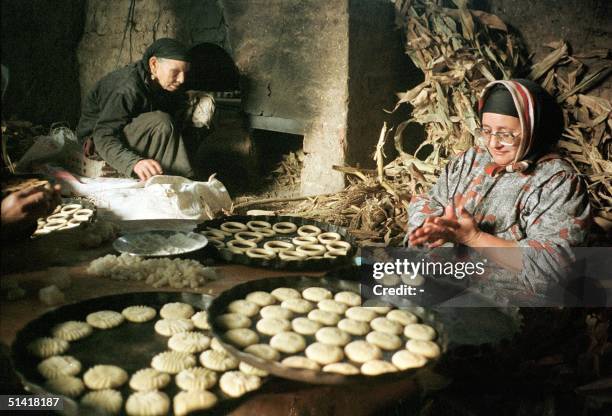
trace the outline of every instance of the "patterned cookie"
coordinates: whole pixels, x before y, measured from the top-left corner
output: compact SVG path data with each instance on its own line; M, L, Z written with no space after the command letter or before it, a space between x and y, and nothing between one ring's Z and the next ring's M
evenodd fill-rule
M168 303L163 306L160 311L160 316L165 319L189 319L194 315L195 311L192 305L180 302L171 302L173 303Z
M54 326L51 331L53 336L56 338L62 339L66 341L74 341L86 337L92 333L93 329L88 323L79 321L67 321Z
M314 302L318 302L324 299L331 299L333 296L332 292L327 289L320 287L310 287L302 290L302 296L306 299Z
M44 360L38 364L37 368L40 374L47 379L51 379L63 376L74 376L81 371L81 364L78 360L71 356L53 356Z
M148 306L140 305L126 307L122 310L122 314L128 321L137 323L141 323L149 321L153 319L157 314L156 310Z
M173 351L165 351L154 356L151 362L151 366L156 370L172 374L176 374L185 369L193 367L196 365L196 358L191 354L183 352Z
M175 382L179 388L189 391L194 390L207 390L214 386L217 382L217 373L209 369L200 367L195 367L183 370L176 375Z
M257 331L265 335L273 336L280 332L289 331L291 328L291 324L288 320L284 319L276 318L263 318L257 322L256 327Z
M128 415L140 416L144 415L151 416L163 416L167 415L170 408L170 401L167 395L163 392L152 390L154 391L149 391L137 392L130 395L126 401L125 410Z
M109 329L115 327L119 325L123 322L125 318L122 314L115 311L106 310L104 311L100 311L88 314L86 318L87 323L93 327L100 329Z
M164 336L171 336L180 333L190 331L194 328L194 324L191 320L187 319L161 319L156 322L154 327L156 332Z
M206 350L210 345L211 339L200 332L193 332L189 331L176 334L171 337L168 342L168 346L171 350L189 353L197 353Z
M171 380L170 375L152 368L145 368L134 373L130 379L129 385L133 390L140 391L159 390L167 386Z
M240 371L247 375L252 375L260 377L264 377L268 376L269 373L265 371L251 365L245 362L240 362L239 367L239 371Z
M199 311L192 316L191 319L196 328L206 330L210 330L210 327L208 323L208 315L206 311Z
M85 389L85 386L80 378L72 376L62 376L56 378L50 379L45 382L45 389L51 392L64 395L68 397L74 398L80 396Z
M87 407L94 409L103 414L116 415L120 413L123 403L123 399L121 394L119 391L111 389L105 389L103 390L92 391L85 394L80 401L81 405Z
M212 350L208 350L203 352L200 356L200 363L205 367L212 370L217 371L227 371L235 369L239 367L239 362L235 357L231 356L226 353L219 351Z
M69 346L68 342L62 339L57 338L41 337L43 338L38 338L28 344L27 348L31 353L40 358L48 358L48 357L61 354L68 350Z
M231 371L223 374L219 381L220 389L226 394L231 397L239 397L248 392L258 389L261 385L261 380L258 376L247 375L239 371Z
M183 391L178 393L173 399L173 408L175 416L183 416L195 411L209 409L215 406L217 402L217 398L214 393L203 390L194 390L190 391Z
M304 317L300 317L295 319L291 322L291 326L294 332L304 335L314 335L322 326L322 324Z
M226 314L222 314L215 318L215 322L220 326L225 329L248 328L251 326L251 320L245 315L238 313L228 313Z
M86 371L83 377L84 382L87 387L94 390L109 389L121 386L128 380L128 375L122 368L112 365L97 365L92 367Z

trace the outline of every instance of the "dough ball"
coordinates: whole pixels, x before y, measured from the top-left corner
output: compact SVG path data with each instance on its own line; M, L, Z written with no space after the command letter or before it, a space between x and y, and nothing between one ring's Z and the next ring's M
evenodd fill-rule
M362 306L378 314L384 315L386 314L394 308L389 304L380 301L375 299L371 299L362 304Z
M320 323L327 326L333 326L337 324L340 320L341 316L335 313L316 309L308 313L308 318L312 320Z
M383 317L379 317L374 319L370 322L371 327L376 331L397 335L401 335L403 331L403 326L400 324Z
M106 310L104 311L100 311L88 314L86 318L87 323L93 327L100 329L109 329L115 327L119 325L123 322L125 318L122 314L115 311Z
M278 305L271 305L261 308L260 315L264 318L270 318L291 319L293 316L293 312Z
M200 361L203 366L209 369L220 372L232 370L236 369L239 365L239 361L235 358L222 351L208 350L203 352L200 356Z
M267 292L261 291L256 291L248 294L245 299L261 307L268 306L276 303L276 298Z
M140 391L159 390L165 388L171 380L170 375L164 372L159 371L153 368L147 368L136 371L130 378L129 385L133 390Z
M250 328L251 324L251 320L246 316L242 314L238 313L226 313L228 314L219 315L214 321L221 327L225 329Z
M308 358L301 356L290 356L282 360L281 364L288 367L320 371L320 366L314 361Z
M366 340L370 343L379 347L385 350L395 350L400 348L402 344L401 339L397 335L376 331L372 331L366 336Z
M91 391L87 393L80 399L80 405L94 409L99 413L110 415L116 415L120 413L123 405L123 399L121 394L119 391L111 389L105 389L103 390Z
M392 357L392 362L398 369L402 370L406 370L412 368L419 368L423 366L427 363L427 359L423 356L414 353L407 350L400 350L395 353Z
M252 302L245 300L236 300L229 304L227 309L231 312L238 313L244 315L248 317L253 317L259 313L260 307L256 304Z
M357 340L352 342L345 346L344 351L346 355L350 360L358 363L362 363L373 360L382 358L382 352L377 346L365 341L361 340Z
M188 353L175 351L165 351L154 356L151 362L151 366L156 370L172 374L176 374L185 369L193 367L196 365L196 360L194 356Z
M291 324L293 331L299 334L306 335L314 335L322 326L322 324L304 317L300 317L294 319Z
M140 305L126 307L122 310L122 314L128 321L137 323L141 323L146 322L151 320L155 317L157 313L155 309L148 306Z
M306 348L305 353L308 358L320 364L324 365L341 361L344 357L342 349L336 346L325 344L318 342L316 342L311 344Z
M128 379L128 374L122 368L112 365L97 365L92 367L86 371L83 377L84 382L87 387L93 390L109 389L122 386Z
M69 346L68 342L62 339L56 338L42 337L36 339L28 344L27 349L34 355L40 358L47 358L52 356L61 354L68 350Z
M370 332L370 325L366 322L346 318L341 320L338 324L338 328L350 334L358 336L363 336Z
M208 313L205 311L199 311L194 314L191 318L191 319L193 323L196 328L205 330L209 330L211 329L208 323Z
M198 353L209 348L211 340L210 338L199 332L193 332L183 332L171 336L168 342L168 346L171 350L189 353Z
M89 335L93 332L93 328L85 322L77 321L68 321L54 326L51 331L54 337L68 341L74 341L85 337Z
M374 376L386 373L396 372L399 370L395 366L390 363L386 361L380 360L371 360L373 361L368 361L362 364L361 369L361 373L370 376Z
M421 355L427 358L436 358L440 356L441 352L440 348L436 342L429 341L410 339L406 344L406 349L413 353Z
M271 295L279 301L281 302L288 299L295 298L301 298L301 294L295 289L291 288L280 287L282 288L277 288L272 291Z
M75 398L82 394L85 389L85 385L81 379L73 376L61 376L56 378L50 379L45 382L45 389L53 393L64 395L71 398Z
M322 368L324 372L330 372L345 375L356 375L360 373L359 369L351 364L347 363L331 363Z
M405 326L414 323L418 322L418 317L412 313L404 310L394 309L389 312L385 317L390 320L398 323Z
M308 313L310 311L314 308L313 304L307 300L295 298L293 299L287 299L281 303L281 307L288 309L295 313L300 314Z
M191 318L195 311L192 305L180 302L174 302L172 303L168 303L163 306L160 311L160 317L167 319L181 319L179 318L187 319Z
M252 375L260 377L264 377L268 376L268 372L265 371L251 365L245 362L240 362L239 366L239 370L244 373L248 375Z
M346 312L346 317L355 320L365 322L369 322L377 317L377 313L370 308L361 307L359 306L349 308Z
M40 374L47 379L51 379L63 376L74 376L81 371L81 364L78 360L71 356L53 356L44 360L38 364L37 368Z
M259 342L259 337L256 332L250 329L246 328L239 328L237 329L232 329L226 332L225 336L229 342L236 346L243 348L255 344Z
M258 376L247 375L239 371L231 371L223 374L219 381L220 389L226 394L231 397L239 397L248 392L258 389L261 385L261 380Z
M227 351L224 346L220 343L218 339L213 337L211 343L210 347L212 350L219 351L225 353L227 353Z
M360 306L362 302L362 299L360 295L356 293L348 291L338 292L334 297L336 301L344 304L350 307L356 306Z
M317 305L318 309L325 311L332 312L341 315L345 313L348 307L344 304L334 300L330 299L324 299L319 301Z
M243 350L246 352L253 355L265 360L272 361L279 361L280 355L278 351L268 345L264 344L256 344L247 347Z
M195 327L192 321L188 319L161 319L156 322L154 327L156 332L161 335L169 337L178 333L190 331Z
M416 340L429 341L435 339L436 335L436 331L430 326L423 324L408 324L404 329L404 335L408 338Z
M140 416L144 415L149 416L164 416L168 414L170 407L170 401L167 395L159 391L153 390L151 391L144 391L131 394L127 399L125 409L128 415Z
M318 341L324 344L335 346L344 346L351 341L351 336L346 332L338 328L334 327L325 327L318 330L315 336Z
M175 379L176 385L180 388L187 391L198 390L207 390L213 387L217 382L217 373L209 369L200 367L196 367L192 368L186 369L178 373Z
M263 334L271 336L275 335L278 333L288 331L291 329L291 325L289 321L285 319L275 318L263 318L257 322L256 327L257 331Z
M195 411L210 409L216 405L217 401L215 394L204 390L193 390L191 391L183 391L178 393L173 399L173 408L175 416L183 416Z
M282 332L273 336L270 341L270 346L279 351L285 353L290 354L294 354L298 352L303 351L306 346L306 342L304 338L300 335L296 333L292 332Z
M318 302L324 299L331 299L333 296L332 292L327 289L320 287L310 287L302 290L302 296L306 299L314 302Z

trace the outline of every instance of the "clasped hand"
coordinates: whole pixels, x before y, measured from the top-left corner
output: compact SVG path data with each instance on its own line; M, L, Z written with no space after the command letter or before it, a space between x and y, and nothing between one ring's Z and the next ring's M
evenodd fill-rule
M475 243L481 233L475 220L462 206L457 209L459 214L458 216L453 205L447 205L443 215L438 217L428 217L425 221L422 226L412 231L408 240L411 246L418 246L425 245L431 248L438 247L447 242L459 243L469 246Z

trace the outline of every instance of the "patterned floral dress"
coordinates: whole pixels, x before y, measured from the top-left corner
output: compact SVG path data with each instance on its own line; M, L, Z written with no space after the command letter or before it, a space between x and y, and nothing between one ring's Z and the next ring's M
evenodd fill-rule
M487 292L505 290L516 293L539 294L547 292L551 286L559 284L563 275L558 265L572 261L571 247L582 245L585 241L590 223L590 207L585 184L566 161L556 157L545 158L527 172L497 172L487 148L475 146L447 164L438 181L428 194L414 197L409 206L409 232L421 226L427 217L443 215L445 206L454 203L455 207L463 206L475 219L481 230L500 238L516 241L523 250L523 271L516 273L505 271L490 274L471 283Z

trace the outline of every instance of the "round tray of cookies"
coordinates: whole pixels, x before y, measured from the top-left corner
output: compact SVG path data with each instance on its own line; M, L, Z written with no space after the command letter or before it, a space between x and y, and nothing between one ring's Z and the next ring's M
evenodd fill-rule
M265 372L240 361L228 353L209 331L206 308L213 298L205 294L173 292L146 292L106 296L66 305L46 313L30 323L19 332L12 346L12 356L16 370L28 390L36 394L51 393L64 396L64 414L128 414L174 415L193 414L225 414L262 386L267 379Z
M42 237L51 234L55 235L59 233L63 233L72 230L79 229L85 225L95 221L97 211L95 204L85 198L78 197L62 198L62 203L57 206L51 214L44 218L37 219L37 227L32 236L34 238Z
M220 258L228 262L252 266L292 270L324 270L349 263L357 250L356 241L345 228L334 225L293 216L230 216L205 222L198 227L198 231L207 237L210 246L216 250Z
M214 334L231 354L253 366L280 377L315 384L331 384L364 383L405 377L416 374L420 369L434 365L447 348L448 340L443 324L437 320L435 314L420 307L400 308L388 304L363 302L357 282L325 278L293 276L257 280L238 285L218 296L209 307L209 323Z

